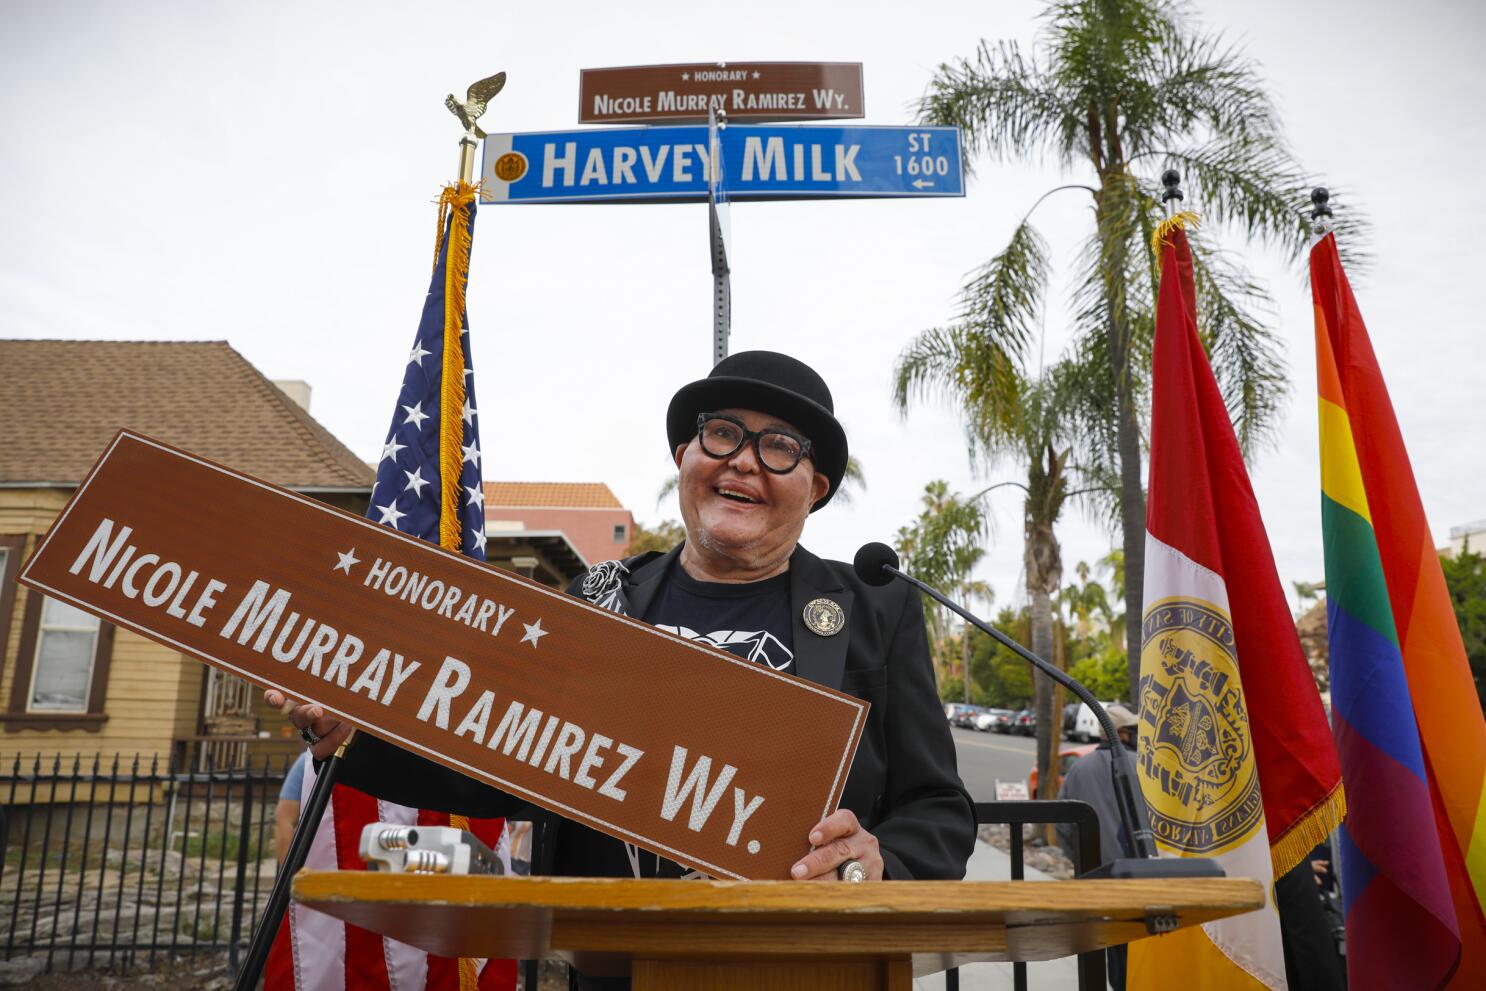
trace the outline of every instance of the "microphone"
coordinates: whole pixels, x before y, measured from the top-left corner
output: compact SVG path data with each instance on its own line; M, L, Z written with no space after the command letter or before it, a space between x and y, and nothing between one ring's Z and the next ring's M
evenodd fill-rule
M1127 856L1084 872L1081 877L1147 878L1158 877L1224 877L1225 873L1215 860L1208 858L1159 858L1150 830L1141 826L1136 810L1136 789L1133 765L1129 752L1119 740L1112 721L1104 707L1085 686L923 582L900 570L900 556L889 546L878 541L861 546L854 558L853 569L859 579L870 586L885 586L895 578L903 580L990 636L1072 693L1088 706L1099 721L1111 749L1111 775L1122 826L1121 844Z
M865 583L872 586L884 586L890 583L894 576L887 568L897 569L900 563L899 555L888 545L880 542L872 542L863 545L856 554L853 561L853 568L858 578Z

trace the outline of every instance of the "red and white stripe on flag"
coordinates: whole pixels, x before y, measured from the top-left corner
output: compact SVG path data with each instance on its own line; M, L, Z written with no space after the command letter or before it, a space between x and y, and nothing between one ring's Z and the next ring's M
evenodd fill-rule
M501 959L477 960L464 964L458 959L438 957L323 914L291 903L266 963L263 991L512 991L516 988L517 961ZM362 827L378 821L407 825L450 825L448 814L417 810L387 802L345 785L336 785L305 861L305 870L366 870L358 849ZM467 828L494 850L510 872L509 846L503 819L469 819ZM314 768L307 766L300 800L303 808L314 784Z

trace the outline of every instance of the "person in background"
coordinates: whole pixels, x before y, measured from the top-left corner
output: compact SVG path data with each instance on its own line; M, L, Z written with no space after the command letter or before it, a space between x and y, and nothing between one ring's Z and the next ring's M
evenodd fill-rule
M287 855L295 827L298 822L305 769L310 757L309 750L303 750L289 768L280 792L275 812L275 825L274 834L276 863L282 865Z
M1112 751L1105 741L1095 750L1081 757L1069 770L1063 781L1058 795L1059 799L1083 801L1092 806L1099 820L1101 862L1110 862L1123 856L1124 845L1123 834L1112 778ZM1127 707L1116 703L1106 707L1121 744L1131 751L1135 751L1138 719ZM1122 945L1107 948L1106 963L1109 986L1116 991L1125 991L1126 947ZM1059 845L1070 858L1074 857L1076 848L1073 823L1059 823L1056 828ZM1145 805L1140 804L1136 812L1146 820ZM1096 865L1081 865L1085 871ZM1144 828L1149 829L1149 821L1143 821Z

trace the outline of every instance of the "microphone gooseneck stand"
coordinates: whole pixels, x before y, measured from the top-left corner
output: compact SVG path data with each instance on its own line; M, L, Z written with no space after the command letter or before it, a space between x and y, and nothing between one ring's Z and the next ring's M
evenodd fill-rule
M320 767L293 833L290 845L267 900L263 917L255 931L233 986L235 991L254 991L260 981L270 949L276 937L287 909L294 875L302 868L331 796L341 761L354 736L354 731Z
M990 636L1075 695L1088 706L1098 720L1111 749L1111 777L1123 828L1120 840L1127 856L1083 873L1082 877L1148 878L1195 877L1224 877L1226 872L1211 858L1159 858L1151 831L1143 827L1137 812L1135 773L1130 753L1120 741L1109 714L1093 694L1082 684L920 580L900 570L898 554L885 544L873 543L862 546L854 560L854 571L867 584L884 585L894 578L903 580Z

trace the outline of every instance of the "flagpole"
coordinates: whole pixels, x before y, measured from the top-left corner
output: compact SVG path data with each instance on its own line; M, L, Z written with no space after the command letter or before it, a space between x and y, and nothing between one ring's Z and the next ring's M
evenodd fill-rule
M472 184L475 158L475 154L478 143L473 133L467 131L459 140L459 159L458 172L459 182L467 185Z
M1311 193L1311 199L1313 206L1311 213L1311 231L1313 236L1318 238L1330 232L1333 228L1332 219L1334 215L1332 210L1329 206L1329 190L1325 187L1315 187Z
M294 829L288 850L269 894L263 916L254 932L247 952L234 984L234 991L254 991L259 982L271 948L276 938L288 906L294 875L302 868L331 797L341 761L354 736L354 729L317 771L314 784ZM286 708L294 703L286 701Z
M1161 180L1164 190L1161 200L1168 217L1174 216L1179 210L1184 197L1183 192L1180 187L1181 175L1176 169L1168 169L1161 175Z

